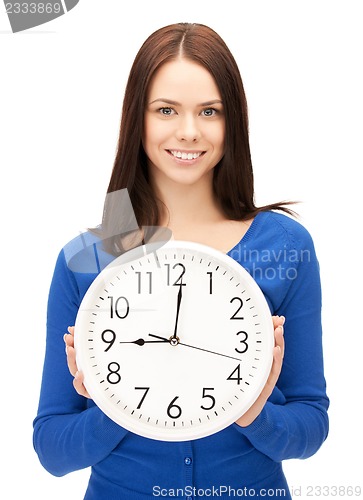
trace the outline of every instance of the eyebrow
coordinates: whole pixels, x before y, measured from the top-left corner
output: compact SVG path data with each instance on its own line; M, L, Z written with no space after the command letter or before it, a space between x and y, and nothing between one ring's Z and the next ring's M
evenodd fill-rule
M153 104L157 102L160 102L177 106L181 106L181 103L180 103L176 101L165 98L158 98L149 103L149 105ZM197 106L207 106L215 104L223 104L222 100L218 99L214 99L216 100L212 100L201 103Z

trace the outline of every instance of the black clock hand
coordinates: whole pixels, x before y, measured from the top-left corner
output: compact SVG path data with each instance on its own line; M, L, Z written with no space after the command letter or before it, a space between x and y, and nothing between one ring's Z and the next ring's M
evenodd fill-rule
M182 287L183 285L181 281L180 285L179 290L177 297L177 302L176 319L175 324L174 333L172 338L174 342L174 344L177 338L177 331L179 315L181 302L182 296Z
M238 358L227 355L213 351L198 347L179 342L179 346L180 345L203 351L209 353L210 353L221 356L236 360L241 361L243 361L239 358Z
M179 341L177 345L181 345L187 347L199 350L221 356L240 361L242 361L241 359L213 351L198 347L187 344L180 342ZM164 342L168 341L170 344L173 338L172 336L170 339L151 334L148 335L150 336L159 339Z
M128 343L134 344L138 344L136 345L142 346L146 343L162 343L169 342L169 340L167 339L158 340L152 341L148 341L141 338L134 341L122 341L118 343L123 344Z
M160 340L164 342L169 342L170 344L170 340L174 337L170 337L169 339L165 337L162 337L157 335L151 334L147 334L150 336L154 338L160 339Z

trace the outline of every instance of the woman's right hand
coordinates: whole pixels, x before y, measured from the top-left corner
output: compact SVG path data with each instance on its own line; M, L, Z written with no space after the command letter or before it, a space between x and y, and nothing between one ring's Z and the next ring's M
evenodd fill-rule
M76 355L74 345L74 326L68 328L68 335L67 332L64 336L64 340L66 348L67 362L69 370L71 374L74 378L73 383L74 387L78 394L87 398L91 398L87 391L83 383L84 378L82 373L78 370L76 362Z

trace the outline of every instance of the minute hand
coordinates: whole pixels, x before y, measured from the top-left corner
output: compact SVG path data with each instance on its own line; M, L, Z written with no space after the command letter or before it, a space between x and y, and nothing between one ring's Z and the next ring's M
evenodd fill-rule
M194 346L180 342L178 342L178 345L180 345L191 348L195 349L209 353L213 354L232 359L240 361L243 361L239 358L227 355L213 351L206 349ZM149 336L165 341L170 341L171 340L164 337L156 336L158 335L149 334Z
M177 339L177 331L179 315L182 297L182 288L183 284L181 282L177 297L177 303L176 318L174 331L173 338L174 340Z

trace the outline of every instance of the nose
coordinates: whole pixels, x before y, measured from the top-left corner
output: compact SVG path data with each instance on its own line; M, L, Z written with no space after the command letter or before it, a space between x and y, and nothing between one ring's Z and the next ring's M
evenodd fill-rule
M178 140L188 142L195 142L199 140L201 136L201 133L197 121L196 117L188 114L179 118L178 124L178 128L176 134Z

